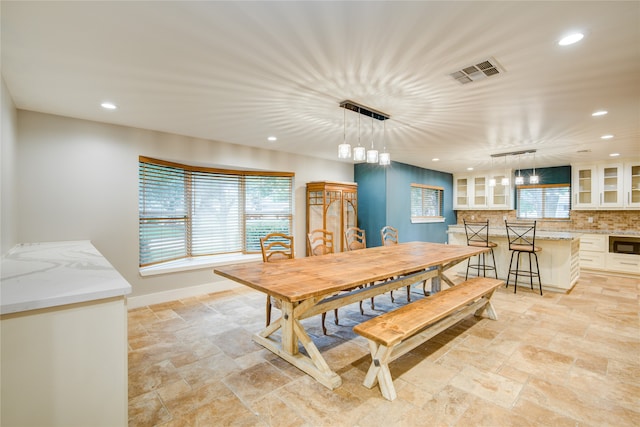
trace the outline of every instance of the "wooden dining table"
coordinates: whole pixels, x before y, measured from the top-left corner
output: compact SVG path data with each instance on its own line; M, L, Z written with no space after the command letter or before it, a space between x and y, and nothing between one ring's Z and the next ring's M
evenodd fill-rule
M341 377L331 369L300 321L316 315L393 290L431 279L431 292L439 292L442 280L451 286L456 286L443 272L472 256L488 251L487 248L424 242L409 242L395 245L375 247L320 256L299 258L273 263L247 263L230 265L213 269L215 273L281 300L281 317L274 321L262 331L252 336L255 341L308 374L327 387L333 389L341 385ZM299 343L304 347L306 354L300 352Z

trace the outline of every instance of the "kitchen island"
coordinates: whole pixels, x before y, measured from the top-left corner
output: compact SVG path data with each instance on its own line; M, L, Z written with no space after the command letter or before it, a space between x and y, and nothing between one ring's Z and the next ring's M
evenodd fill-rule
M580 270L579 250L581 233L558 231L548 231L537 229L536 234L536 246L542 247L542 251L538 253L542 289L557 292L567 292L571 290L579 278ZM509 250L506 232L506 228L504 224L500 226L489 225L489 240L499 245L494 249L498 278L506 281L511 254ZM453 225L448 228L448 240L450 244L467 245L464 225ZM451 269L459 275L465 276L467 264L463 263ZM518 286L529 286L528 277L520 279ZM474 269L469 269L470 276L476 273ZM537 281L534 277L534 289L537 288ZM494 274L490 270L487 275ZM474 257L471 262L477 261ZM510 287L513 282L512 275ZM526 259L523 254L522 260Z
M1 426L128 426L127 338L126 294L131 293L131 286L88 240L17 245L2 258L1 305Z

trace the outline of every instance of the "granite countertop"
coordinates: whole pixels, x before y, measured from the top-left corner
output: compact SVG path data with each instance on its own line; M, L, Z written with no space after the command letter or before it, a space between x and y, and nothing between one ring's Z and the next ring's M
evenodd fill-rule
M570 240L579 237L584 234L600 234L620 236L640 237L640 231L624 230L625 231L605 230L573 230L569 231L547 230L538 228L536 231L536 239L545 240ZM506 229L503 227L494 227L490 226L489 233L490 236L499 237L506 237ZM465 230L464 225L449 225L447 233L465 234Z
M617 230L571 230L574 232L582 234L602 234L614 236L621 236L640 237L640 230L621 230L623 231Z
M0 314L6 314L97 300L125 295L131 293L131 286L88 240L63 242L20 244L11 249L7 255L2 258L0 291L1 297Z
M558 231L536 229L536 240L572 240L580 237L583 233L576 232ZM498 228L489 226L489 236L494 237L507 237L505 227ZM447 233L460 234L465 234L465 229L464 225L449 225Z

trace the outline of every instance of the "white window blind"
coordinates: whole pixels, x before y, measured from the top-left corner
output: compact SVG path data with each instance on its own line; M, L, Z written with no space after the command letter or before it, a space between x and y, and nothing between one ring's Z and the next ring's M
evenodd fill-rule
M552 184L550 185L534 185L518 186L517 191L517 214L518 218L535 219L568 219L570 212L570 202L571 198L570 191L570 184Z
M430 186L418 184L411 184L411 219L428 218L441 218L443 210L443 195L444 189L441 187Z
M141 157L139 163L139 217L140 267L183 258L239 252L250 253L260 252L259 237L271 232L280 232L291 234L293 201L292 197L293 173L233 171L202 168Z

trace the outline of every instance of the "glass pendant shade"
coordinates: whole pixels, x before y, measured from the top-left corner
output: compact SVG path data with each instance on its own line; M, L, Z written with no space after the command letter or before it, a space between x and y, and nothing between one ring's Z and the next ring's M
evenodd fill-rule
M495 187L496 185L496 180L494 178L490 178L492 179L489 179L488 185L491 187Z
M379 164L383 166L391 165L390 164L390 153L389 153L385 151L379 154Z
M343 110L343 143L338 145L338 157L341 159L347 159L351 157L351 145L347 143L346 134L346 107Z
M366 157L366 162L369 163L378 163L378 151L374 149L374 125L373 127L374 121L373 116L372 114L371 123L371 149L367 150Z
M523 185L524 183L524 178L521 176L517 176L515 179L515 184L518 185Z
M366 152L365 148L361 146L358 146L353 148L353 157L354 161L359 162L365 161L366 157Z
M367 163L378 163L378 151L374 149L371 149L366 152L366 159Z
M505 177L503 179L502 177L501 184L503 186L508 186L509 184L509 178Z
M351 145L347 143L343 143L338 145L338 157L341 159L347 159L351 157Z
M538 184L539 182L539 177L536 173L535 166L535 153L534 151L533 164L534 162L533 170L533 174L529 176L529 184Z

